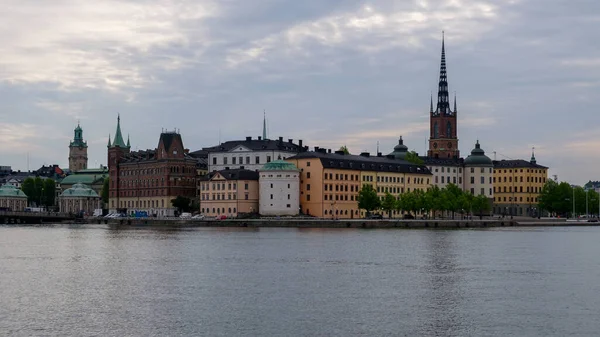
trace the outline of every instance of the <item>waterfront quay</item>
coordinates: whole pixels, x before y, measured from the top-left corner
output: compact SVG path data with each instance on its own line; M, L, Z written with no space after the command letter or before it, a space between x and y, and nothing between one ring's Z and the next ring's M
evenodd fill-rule
M105 224L113 226L136 227L243 227L256 228L260 227L269 228L349 228L382 229L402 228L413 229L454 229L477 228L541 226L597 226L599 223L577 222L567 222L563 219L534 219L530 218L498 219L429 219L423 220L381 219L377 220L369 219L337 220L333 219L295 219L291 218L245 219L203 220L168 218L120 218L116 219L89 219L85 222L92 224Z

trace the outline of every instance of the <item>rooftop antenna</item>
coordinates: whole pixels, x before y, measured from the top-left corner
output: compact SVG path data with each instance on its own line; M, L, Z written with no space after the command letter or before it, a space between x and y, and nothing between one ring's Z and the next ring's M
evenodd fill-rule
M376 152L378 155L379 151L379 141L377 141L377 152Z
M218 143L220 146L221 142L221 131L219 127L218 134Z
M496 158L496 151L493 151L494 157L494 161L498 160Z

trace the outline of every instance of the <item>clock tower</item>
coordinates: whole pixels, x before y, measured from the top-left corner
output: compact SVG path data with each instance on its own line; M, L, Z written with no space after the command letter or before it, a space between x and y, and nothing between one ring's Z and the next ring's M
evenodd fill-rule
M88 160L87 151L87 142L83 141L82 130L78 122L78 124L74 131L74 139L70 142L69 149L69 169L72 173L83 169L87 169Z
M456 94L454 98L454 104L453 111L450 107L445 55L444 36L442 42L441 61L439 83L438 88L437 105L434 111L433 97L431 97L430 110L430 130L429 149L427 155L432 158L459 158L459 154L457 133L457 115Z

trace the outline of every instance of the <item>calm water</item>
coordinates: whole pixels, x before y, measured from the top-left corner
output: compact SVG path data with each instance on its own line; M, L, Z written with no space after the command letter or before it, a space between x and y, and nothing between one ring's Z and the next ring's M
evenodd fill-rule
M503 229L448 231L412 230L323 230L269 229L112 230L102 226L84 228L0 227L0 335L23 336L397 336L592 336L600 333L600 228Z

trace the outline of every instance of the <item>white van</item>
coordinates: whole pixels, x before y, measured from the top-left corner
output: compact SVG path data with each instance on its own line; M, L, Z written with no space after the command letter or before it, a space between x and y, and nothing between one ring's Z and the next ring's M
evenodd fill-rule
M185 212L183 213L179 216L179 218L186 219L190 219L192 216L192 214L190 213Z

